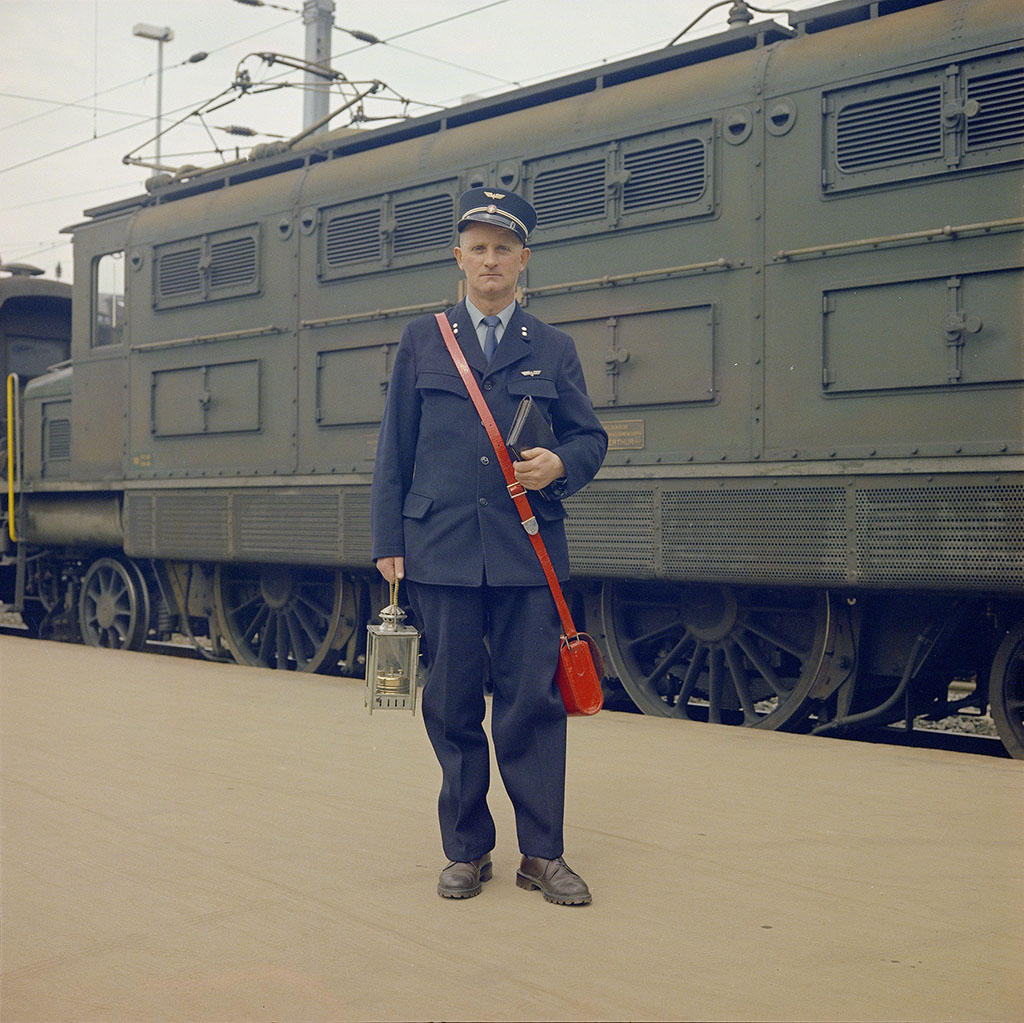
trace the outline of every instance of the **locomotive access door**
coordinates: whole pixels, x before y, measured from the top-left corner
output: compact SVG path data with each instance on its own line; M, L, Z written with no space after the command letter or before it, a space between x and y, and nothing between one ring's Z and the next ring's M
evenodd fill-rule
M894 72L887 67L853 85L826 83L766 99L766 111L789 115L783 126L766 132L766 323L768 327L765 391L766 457L805 460L993 456L1024 452L1024 371L1020 313L1024 300L1020 206L1024 137L1018 111L1024 83L1024 60L1019 51L977 55L954 64L937 52L927 65Z
M287 256L291 242L269 227L266 215L259 221L248 220L274 197L266 181L247 183L188 204L170 204L140 213L126 262L133 295L130 361L130 430L126 477L135 479L240 478L271 477L295 472L296 338L292 321L294 281Z

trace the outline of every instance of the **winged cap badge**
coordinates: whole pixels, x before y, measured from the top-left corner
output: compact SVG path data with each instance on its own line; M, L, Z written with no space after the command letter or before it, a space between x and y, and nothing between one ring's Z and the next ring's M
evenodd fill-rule
M485 189L484 193L487 197L496 200L501 200L505 198L505 194L501 193L486 191Z

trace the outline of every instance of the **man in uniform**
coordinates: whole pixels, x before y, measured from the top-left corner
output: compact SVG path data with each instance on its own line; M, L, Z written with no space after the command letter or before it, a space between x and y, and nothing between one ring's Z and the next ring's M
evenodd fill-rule
M378 441L372 495L373 558L385 580L406 579L411 602L422 624L430 663L422 700L424 723L442 769L439 815L443 849L450 862L441 872L437 892L448 899L475 896L491 876L495 826L487 805L490 757L484 728L484 679L489 670L493 688L491 731L500 773L513 805L522 860L516 877L519 887L541 890L547 901L571 905L590 903L588 885L562 860L566 714L554 680L561 627L550 589L509 493L495 453L433 316L423 316L407 325L397 352ZM467 298L445 313L503 437L523 396L531 395L552 425L557 447L527 449L513 469L526 490L559 580L569 575L562 499L589 483L604 458L608 437L594 414L572 338L526 313L515 300L516 283L531 254L526 242L537 216L525 198L498 188L474 188L461 197L455 260L466 278Z

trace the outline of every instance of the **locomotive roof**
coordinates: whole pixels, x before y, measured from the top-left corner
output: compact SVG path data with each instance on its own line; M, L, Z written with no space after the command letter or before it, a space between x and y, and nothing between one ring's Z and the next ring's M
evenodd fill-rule
M800 35L813 34L938 2L934 0L838 0L818 7L789 13L790 28L770 20L742 25L711 35L473 102L368 131L353 131L347 128L303 140L297 148L282 150L280 143L258 148L251 157L201 170L156 189L153 194L143 194L85 210L84 215L94 220L112 217L143 206L171 202L224 187L293 170L306 166L477 122L685 67L756 49ZM73 225L62 230L67 233L82 225Z

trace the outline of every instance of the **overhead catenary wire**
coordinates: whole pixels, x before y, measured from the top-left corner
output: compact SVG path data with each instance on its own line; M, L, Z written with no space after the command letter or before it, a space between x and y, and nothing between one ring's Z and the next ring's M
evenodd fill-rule
M92 136L0 169L1 174L47 159L91 142L99 140L148 122L151 118L146 118L107 132ZM55 112L66 107L83 105L85 101L94 100L96 95L103 95L148 80L155 72L143 76L80 99L57 105L50 110L41 112L5 126L0 126L0 131ZM398 34L393 39L403 37L510 2L510 0L494 0L488 3ZM393 48L460 69L485 76L508 85L515 85L519 83L504 79L438 58L422 54L399 47ZM295 19L291 18L285 22L211 49L208 53L217 53L267 32L275 31ZM249 6L266 6L286 11L294 15L300 15L301 11L268 3L264 1L258 4L254 3ZM191 102L168 112L169 116L197 105ZM166 70L173 70L190 62L186 59ZM409 103L426 106L438 106L430 103L418 104L413 100L405 100ZM365 47L357 47L351 53ZM390 40L382 40L386 45ZM243 3L247 0L235 0Z

